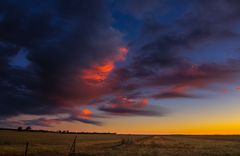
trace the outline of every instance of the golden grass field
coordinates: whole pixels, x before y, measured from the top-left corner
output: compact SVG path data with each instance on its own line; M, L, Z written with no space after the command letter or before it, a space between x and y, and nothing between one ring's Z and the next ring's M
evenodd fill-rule
M76 147L76 156L240 156L240 136L236 135L222 136L224 135L208 135L210 136L202 135L197 136L189 135L141 135L125 135L103 134L77 134ZM23 132L2 130L0 133L0 156L24 156L26 142L29 142L28 156L67 156L76 134L64 134L40 132Z

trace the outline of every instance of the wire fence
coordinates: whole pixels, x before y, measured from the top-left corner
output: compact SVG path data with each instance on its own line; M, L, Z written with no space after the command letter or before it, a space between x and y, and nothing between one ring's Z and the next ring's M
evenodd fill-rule
M114 145L108 146L109 148L113 148L125 145L130 145L148 138L149 137L134 139L130 137L126 137L128 138L123 138L118 142ZM80 154L76 152L77 136L75 136L73 141L67 154L65 155L68 156L75 156ZM28 156L29 151L29 147L30 143L28 142L26 142L25 147L24 156Z

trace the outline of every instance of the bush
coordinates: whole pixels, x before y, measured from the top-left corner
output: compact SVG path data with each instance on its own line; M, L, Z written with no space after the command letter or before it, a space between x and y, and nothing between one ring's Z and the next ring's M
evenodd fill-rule
M18 131L22 131L22 127L18 127L17 129Z
M31 127L30 126L26 127L25 131L26 130L27 131L31 131Z

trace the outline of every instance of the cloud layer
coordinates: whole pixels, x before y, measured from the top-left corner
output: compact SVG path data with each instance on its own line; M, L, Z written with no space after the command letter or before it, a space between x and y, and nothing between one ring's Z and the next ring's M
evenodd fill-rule
M44 117L27 121L21 121L21 124L47 126L64 121L70 122L77 121L101 126L101 118L117 116L161 116L167 114L163 107L155 107L148 102L152 99L191 98L203 98L203 96L191 92L203 89L208 90L214 85L224 83L234 83L240 75L240 57L226 57L225 54L209 50L207 55L222 56L220 60L204 61L204 55L198 49L209 43L220 43L230 41L239 41L239 31L236 25L239 25L240 5L238 1L232 0L206 1L190 1L186 0L180 1L157 1L153 0L147 1L101 1L95 0L67 1L63 0L37 1L18 1L11 0L0 2L0 118L3 125L8 118L23 114L39 115ZM134 19L135 23L127 27L133 27L137 26L135 34L126 39L124 35L131 34L130 30L121 27L127 18ZM23 51L26 52L26 58L18 61L26 66L17 66L11 63L11 59ZM65 112L68 117L49 119L43 115L57 115ZM233 52L228 50L228 54ZM240 90L237 86L235 90ZM117 12L116 16L113 12Z

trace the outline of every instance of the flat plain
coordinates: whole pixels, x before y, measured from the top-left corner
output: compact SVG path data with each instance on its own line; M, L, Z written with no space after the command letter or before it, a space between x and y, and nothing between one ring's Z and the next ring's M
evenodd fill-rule
M240 155L240 135L127 135L105 134L65 134L41 132L23 132L2 130L0 133L0 156L23 156L25 153L26 143L29 142L27 154L29 156L66 156L70 155L81 156L236 156ZM70 150L76 136L77 136L74 152Z

